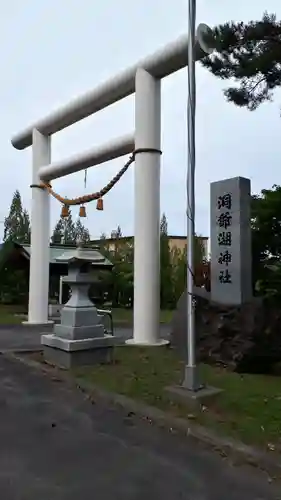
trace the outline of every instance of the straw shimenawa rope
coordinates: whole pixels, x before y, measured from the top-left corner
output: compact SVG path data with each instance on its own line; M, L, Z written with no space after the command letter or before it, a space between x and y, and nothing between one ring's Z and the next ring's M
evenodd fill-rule
M41 181L40 186L41 187L48 190L49 194L51 195L58 201L65 206L69 206L82 205L101 198L105 195L112 189L125 173L128 169L130 165L134 162L135 157L135 153L133 153L127 162L112 180L104 187L100 191L90 194L75 198L70 199L63 197L59 194L53 190L50 183Z

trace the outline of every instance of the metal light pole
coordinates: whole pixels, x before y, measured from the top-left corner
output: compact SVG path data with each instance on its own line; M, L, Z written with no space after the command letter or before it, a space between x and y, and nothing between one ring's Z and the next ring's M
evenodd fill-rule
M188 160L187 183L186 187L187 195L187 209L186 213L187 217L187 326L187 346L188 356L184 374L183 387L191 391L197 391L203 386L199 383L197 375L196 358L195 318L195 311L193 305L194 262L195 213L195 165L196 161L195 140L196 91L195 66L195 33L196 11L196 0L189 0L189 20L188 43L188 96L187 117L188 139Z

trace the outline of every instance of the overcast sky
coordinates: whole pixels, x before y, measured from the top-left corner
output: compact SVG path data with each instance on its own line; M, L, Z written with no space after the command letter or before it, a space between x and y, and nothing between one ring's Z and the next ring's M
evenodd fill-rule
M0 86L1 112L0 124L1 178L0 221L7 215L13 192L19 188L25 207L30 210L31 150L19 151L13 149L10 140L12 135L74 97L92 88L187 31L188 0L167 1L159 0L105 0L101 2L90 0L62 0L34 1L10 0L2 4L0 20L0 40L1 74ZM199 234L209 235L209 186L212 181L240 175L251 178L253 193L281 182L280 95L276 95L275 102L264 105L253 114L225 102L222 89L226 86L197 64L197 159L196 182L196 229ZM162 117L162 150L161 208L167 215L170 234L184 235L186 231L185 208L187 71L183 70L163 80ZM57 160L131 131L134 123L133 96L53 136L52 160ZM93 237L99 237L102 231L108 233L120 223L124 235L133 234L133 167L104 200L105 209L102 213L95 210L95 203L89 204L87 224ZM237 1L209 0L197 0L197 22L204 22L212 26L225 21L259 19L265 9L281 16L281 4L276 0ZM123 164L124 158L88 170L87 192L97 191L104 186ZM68 197L84 194L83 172L53 182L55 189ZM52 224L58 218L60 211L58 203L52 200ZM74 209L72 214L77 217L78 210Z

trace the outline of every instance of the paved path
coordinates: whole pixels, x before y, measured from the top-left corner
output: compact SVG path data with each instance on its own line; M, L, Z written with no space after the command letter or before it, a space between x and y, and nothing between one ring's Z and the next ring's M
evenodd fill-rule
M205 450L188 438L184 439L124 413L121 409L105 407L101 403L93 404L77 390L17 361L0 356L0 499L8 500L159 500L277 500L278 496L264 478L253 470L232 467L216 455Z
M0 325L0 352L9 350L32 349L38 349L41 345L40 341L42 332L51 332L53 327L51 325L44 328L33 327L19 324L21 325ZM132 337L132 328L124 328L117 327L114 331L115 335L121 339L127 339ZM170 327L167 325L161 325L160 329L161 331L161 336L168 338Z

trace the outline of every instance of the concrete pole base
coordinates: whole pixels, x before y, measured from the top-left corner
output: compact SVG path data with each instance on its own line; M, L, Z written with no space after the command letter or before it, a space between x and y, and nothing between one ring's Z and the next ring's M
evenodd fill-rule
M184 378L182 385L183 389L185 389L193 392L197 392L203 389L203 384L199 382L198 368L196 365L192 366L188 365L185 365Z
M41 321L41 322L25 320L26 321L22 321L23 326L24 325L35 326L42 326L42 327L46 325L51 325L55 323L53 320L48 320L44 322Z
M170 386L165 388L172 400L180 402L187 406L196 407L200 408L202 404L207 404L207 402L216 398L223 390L215 387L201 385L201 388L196 390L191 390L182 386Z
M144 347L158 347L165 346L169 345L170 341L168 340L163 339L159 339L155 341L149 342L148 341L144 342L140 342L134 338L132 338L125 341L125 344L129 346Z

